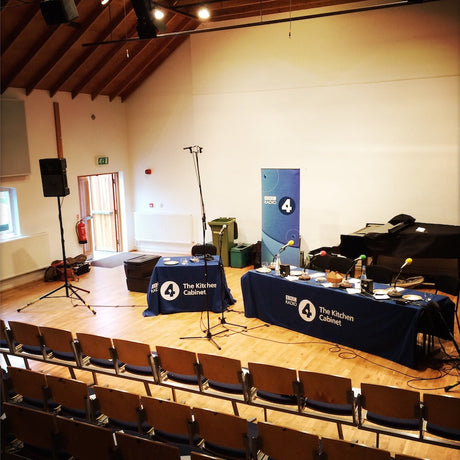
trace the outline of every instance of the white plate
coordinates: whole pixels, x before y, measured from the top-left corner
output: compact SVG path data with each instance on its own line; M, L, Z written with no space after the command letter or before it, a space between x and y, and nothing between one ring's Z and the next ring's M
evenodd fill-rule
M167 265L176 265L180 262L176 260L168 260L170 261L165 261L164 264Z
M405 300L412 301L417 301L422 300L422 297L418 295L404 295L401 297Z
M262 273L270 273L271 271L271 269L267 267L260 267L256 269L257 272Z
M291 271L290 274L290 275L295 276L299 276L303 274L303 271L301 270L293 270L295 271Z
M386 295L388 293L388 289L376 289L372 292L376 295Z

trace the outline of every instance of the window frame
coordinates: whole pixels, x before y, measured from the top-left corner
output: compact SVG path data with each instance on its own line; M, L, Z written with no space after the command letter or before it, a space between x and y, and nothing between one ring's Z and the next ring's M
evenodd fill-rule
M19 217L17 201L17 195L16 188L12 187L8 187L0 186L0 199L5 192L8 196L6 206L6 211L0 208L0 212L4 212L7 213L7 217L6 222L9 228L5 230L0 230L0 241L3 241L15 238L21 236L20 229Z

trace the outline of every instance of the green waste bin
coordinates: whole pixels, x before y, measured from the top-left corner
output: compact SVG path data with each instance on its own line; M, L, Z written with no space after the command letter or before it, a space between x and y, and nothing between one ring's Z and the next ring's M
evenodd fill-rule
M235 218L229 218L221 217L208 222L211 228L212 234L213 245L216 246L218 255L220 255L224 266L229 266L230 262L230 257L229 253L231 248L235 246L234 239L238 237L237 232L236 222ZM226 226L222 233L222 243L220 248L220 237L219 233L221 232L224 225Z
M230 249L230 263L231 267L236 268L242 268L251 265L250 260L251 252L253 244L240 243Z

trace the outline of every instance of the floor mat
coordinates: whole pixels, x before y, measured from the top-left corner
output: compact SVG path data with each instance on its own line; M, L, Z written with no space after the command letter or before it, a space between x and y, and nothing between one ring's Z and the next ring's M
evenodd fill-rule
M94 266L106 268L113 268L121 265L127 260L132 259L136 257L142 256L144 254L136 253L132 253L125 252L121 253L116 253L115 255L103 258L95 261L91 261L91 265Z

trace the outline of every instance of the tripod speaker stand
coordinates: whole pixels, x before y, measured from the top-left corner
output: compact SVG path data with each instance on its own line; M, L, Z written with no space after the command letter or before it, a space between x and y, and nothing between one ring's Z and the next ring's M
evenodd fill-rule
M67 270L68 269L65 248L64 233L62 221L62 214L60 197L68 195L70 192L67 186L66 169L66 160L61 158L54 159L44 159L40 160L40 166L42 177L43 188L44 196L57 196L58 213L60 228L61 246L64 271L64 284L53 290L33 300L17 310L19 312L38 301L51 296L62 289L65 289L65 297L70 298L72 294L95 315L96 313L91 306L87 304L77 291L83 291L87 293L91 291L73 286L69 282Z

